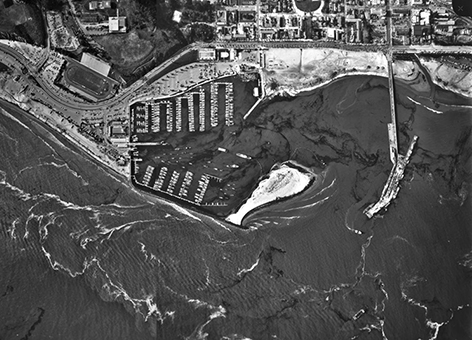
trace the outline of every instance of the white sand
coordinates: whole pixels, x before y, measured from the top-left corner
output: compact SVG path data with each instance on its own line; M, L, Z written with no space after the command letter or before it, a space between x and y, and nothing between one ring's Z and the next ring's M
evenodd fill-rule
M437 60L420 57L422 65L428 70L432 77L433 82L439 86L449 91L457 93L467 97L472 97L472 73L467 70L454 67L450 65L444 64Z
M236 213L229 215L226 219L226 221L239 225L240 225L246 214L254 209L267 203L275 201L281 198L292 196L304 190L309 184L314 175L303 173L296 169L284 164L282 164L279 168L270 172L269 177L260 182L258 186L254 191L251 196L239 209Z
M295 95L302 91L311 90L323 86L332 81L346 75L367 74L388 77L387 68L387 58L380 52L352 51L330 48L286 49L275 49L269 49L266 53L266 59L267 63L264 72L267 80L265 83L265 91L269 98L278 95ZM271 89L271 80L276 80L279 86L276 90Z

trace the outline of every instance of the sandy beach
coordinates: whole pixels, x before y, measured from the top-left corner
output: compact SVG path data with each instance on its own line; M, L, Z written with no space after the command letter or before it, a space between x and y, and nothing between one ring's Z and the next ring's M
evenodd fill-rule
M265 93L268 99L278 96L295 96L301 92L310 91L327 85L331 82L347 76L366 75L388 77L386 56L381 52L353 51L327 48L303 49L271 49L266 53L267 64L263 71L265 80ZM432 79L435 84L449 91L468 97L472 97L472 75L466 70L459 69L443 63L435 59L419 57L421 64L433 75ZM421 78L423 74L420 67L414 61L396 60L393 64L393 70L396 78L413 85L416 90L423 92L429 92L429 84Z

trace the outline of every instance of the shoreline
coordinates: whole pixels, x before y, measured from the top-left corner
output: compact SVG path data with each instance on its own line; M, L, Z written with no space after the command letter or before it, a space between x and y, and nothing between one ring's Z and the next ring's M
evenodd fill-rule
M290 90L284 89L276 91L268 95L266 99L270 100L278 96L282 96L286 94L293 97L295 96L302 95L306 92L310 92L325 86L330 85L330 83L337 81L350 76L376 76L388 78L388 75L383 75L376 72L366 72L357 71L350 73L346 73L338 75L331 79L312 86L298 89L294 89ZM283 87L284 85L280 86Z
M310 92L325 86L330 85L330 83L352 76L376 76L384 78L388 78L388 75L384 75L376 72L366 72L356 71L351 73L345 73L337 76L331 79L315 85L299 89L287 87L285 85L281 85L279 90L273 92L267 95L267 98L263 98L266 100L271 100L278 96L285 97L289 96L294 97L300 95L302 95L306 92ZM461 96L466 99L472 99L472 94L469 96L467 95L459 89L451 86L447 86L432 79L433 85L437 86L444 90ZM399 77L398 81L405 83L410 87L410 80L406 80L400 77Z
M77 131L72 131L76 126L69 127L70 122L61 123L61 119L66 119L60 113L39 102L34 101L22 102L20 98L11 94L5 90L0 90L0 99L9 104L29 114L42 123L51 128L84 153L93 160L99 163L105 169L111 169L114 175L118 175L121 180L135 190L171 205L175 204L182 208L215 218L223 222L229 223L240 228L244 228L242 224L247 216L256 210L261 209L270 204L293 197L303 192L312 185L314 180L310 181L306 188L299 192L288 196L280 197L251 209L241 218L240 224L236 224L228 220L228 217L236 213L251 197L253 193L257 190L257 186L252 192L250 196L244 200L237 210L224 217L215 215L201 209L186 204L180 200L151 193L134 184L131 178L130 165L127 166L127 171L121 171L117 169L109 162L102 158L107 158L108 156L94 149L99 147L92 141L88 141L87 137L83 136ZM304 94L329 85L334 82L348 77L365 76L371 76L388 77L385 70L376 71L361 71L343 72L330 79L327 79L315 85L296 88L281 84L278 90L268 94L264 99L265 102L273 99L278 96L282 96L287 95L292 97ZM433 81L434 84L446 90L464 96L453 89L437 84ZM399 74L400 80L410 86L411 80L406 80ZM81 135L81 139L85 139L86 143L82 143L79 138L73 138L77 135ZM89 143L94 144L92 147L85 145ZM60 125L64 125L65 129L61 129ZM413 65L419 67L415 61ZM259 183L264 180L260 178Z
M1 93L0 96L0 108L8 112L8 108L5 108L5 104L14 106L16 109L20 110L25 113L31 115L35 119L44 124L48 127L53 129L57 133L58 133L69 142L95 161L103 165L108 169L113 171L114 174L119 176L123 180L128 181L128 176L123 172L118 171L118 170L111 166L97 155L85 145L62 130L56 125L51 123L47 118L35 112L33 107L28 105L25 103L18 102L16 99L10 100ZM105 157L107 155L102 155ZM52 109L48 109L52 111Z
M268 68L264 68L263 72L266 79L275 79L279 84L276 90L271 89L269 83L264 83L266 101L278 96L292 97L318 89L340 79L351 76L376 76L388 78L388 72L387 67L382 62L387 60L384 55L376 55L377 52L364 51L353 53L351 51L340 49L342 51L338 57L342 59L346 58L351 64L347 70L346 66L331 56L332 52L332 48L325 48L320 50L313 56L319 58L320 62L335 63L326 68L320 67L317 71L316 76L306 79L306 73L302 71L292 72L287 74L285 70L276 69L267 72ZM395 79L403 82L411 86L419 79L411 77L412 72L420 73L428 70L427 78L431 79L431 81L425 80L429 86L435 85L444 90L455 94L461 96L466 99L472 99L472 91L466 91L462 88L439 81L431 74L432 68L431 64L435 64L436 67L442 67L451 73L460 72L450 65L443 64L436 60L431 61L423 59L420 54L416 60L412 61L399 59L395 61L393 66ZM299 60L285 59L282 57L276 60L278 63L285 63L286 67L299 68ZM357 67L356 61L365 63L364 59L380 62L377 66L384 67L376 70L370 65ZM335 77L330 78L328 74L333 72L337 73ZM461 82L468 74L463 72ZM309 83L315 81L321 81L313 85ZM472 82L472 75L469 80ZM293 82L298 83L292 86ZM308 62L307 67L311 67ZM472 83L470 87L472 90Z
M54 132L59 133L61 137L63 137L76 148L82 157L89 157L90 161L94 163L97 166L101 167L104 171L113 170L113 174L109 174L116 180L125 185L140 196L144 196L146 201L150 204L160 203L167 204L177 211L181 212L180 209L187 209L187 207L182 207L181 201L176 200L174 201L170 199L153 194L134 185L129 179L119 172L116 171L84 148L83 146L68 136L64 136L60 131L52 126L45 120L39 118L35 115L24 109L0 97L0 112L4 111L13 117L5 116L11 119L18 120L18 118L14 115L17 114L28 117L28 113L32 115L33 120L40 124L46 125L45 128L53 128ZM205 215L221 220L221 217L203 212L196 209L189 209L193 212ZM24 124L22 121L15 121L15 123ZM11 107L5 108L5 104L13 106ZM11 114L10 109L16 110ZM198 217L192 215L192 217L198 219ZM30 129L30 127L25 126L25 128Z

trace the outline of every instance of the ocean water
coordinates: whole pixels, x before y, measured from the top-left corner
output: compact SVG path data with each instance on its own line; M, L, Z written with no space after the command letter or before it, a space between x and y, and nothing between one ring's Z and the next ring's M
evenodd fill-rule
M269 119L293 144L293 158L310 159L320 178L319 183L295 198L259 210L245 218L246 229L241 229L194 212L190 212L133 189L124 179L105 170L64 140L21 111L4 103L0 120L0 339L407 339L471 339L471 300L472 256L471 233L472 111L467 101L451 106L451 94L429 99L400 84L397 89L401 151L405 152L410 138L415 134L420 137L397 198L382 215L369 220L361 213L364 207L378 198L390 170L386 124L390 119L386 79L373 77L350 77L295 98L277 99L261 108L254 119ZM309 142L297 144L303 126L310 126ZM301 127L293 130L279 126Z

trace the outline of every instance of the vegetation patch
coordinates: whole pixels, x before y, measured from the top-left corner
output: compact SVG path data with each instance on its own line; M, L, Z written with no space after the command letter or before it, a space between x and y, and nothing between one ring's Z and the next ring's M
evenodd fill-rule
M141 39L136 31L133 31L127 34L111 35L99 36L95 37L96 42L100 44L108 53L113 63L123 67L131 66L136 63L138 63L145 59L153 50L153 45L149 40Z
M175 37L174 32L159 29L155 29L151 31L136 29L127 34L96 36L95 41L107 52L109 59L117 70L127 82L133 82L149 70L161 63L181 48L186 45L182 40Z
M304 0L300 1L296 1L295 3L297 8L305 12L312 12L318 10L321 5L321 1L317 0Z
M23 3L14 4L11 2L0 0L0 36L5 36L7 33L9 39L23 40L36 45L44 45L46 36L44 30L43 20L39 6L34 0L30 0Z

